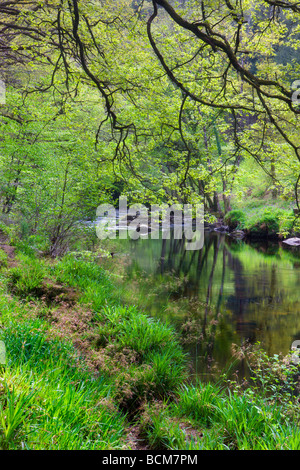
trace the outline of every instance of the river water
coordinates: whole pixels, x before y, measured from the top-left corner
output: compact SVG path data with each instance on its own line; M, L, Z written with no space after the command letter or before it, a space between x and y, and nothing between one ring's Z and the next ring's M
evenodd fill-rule
M192 364L191 375L203 378L210 377L214 370L225 371L233 361L232 345L242 346L246 342L253 344L259 342L262 348L269 354L288 354L293 341L300 340L300 247L293 248L280 243L248 243L244 241L232 239L229 235L221 235L215 232L205 233L204 247L197 251L186 251L182 240L165 240L143 239L127 241L126 254L123 258L126 274L123 282L139 292L139 303L148 314L174 325L181 335L183 345L190 356ZM117 256L113 262L119 263Z

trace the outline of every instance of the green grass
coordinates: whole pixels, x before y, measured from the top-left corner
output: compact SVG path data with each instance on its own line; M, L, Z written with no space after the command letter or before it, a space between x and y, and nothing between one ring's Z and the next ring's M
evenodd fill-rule
M78 288L82 294L80 300L81 303L91 305L95 312L99 312L107 305L117 305L120 303L118 292L113 283L110 275L100 266L93 262L77 259L76 256L70 254L59 260L51 270L51 275L55 277L56 281L64 283L70 286Z
M24 298L30 296L35 296L39 295L42 286L42 282L45 276L45 270L43 265L38 260L25 255L19 255L20 266L14 267L9 270L8 275L8 286L11 291L15 294L19 296Z
M264 205L260 207L250 205L245 205L244 209L235 209L227 213L225 217L225 221L231 229L238 229L245 230L254 235L256 234L277 236L278 235L287 236L293 232L294 215L292 211L277 207L276 205Z
M183 417L186 416L208 427L209 427L219 413L220 395L220 389L209 383L205 384L200 382L195 386L183 386L180 392L180 399L174 403L174 410L177 416Z
M140 422L141 435L147 440L152 449L161 450L181 450L186 449L193 450L202 439L202 433L197 433L193 436L189 434L189 427L186 423L184 424L172 417L170 407L164 403L162 404L154 404L145 406Z
M0 406L0 447L4 449L32 449L36 450L75 449L120 449L123 445L125 418L113 404L110 397L113 388L106 376L93 377L84 366L80 367L80 358L70 343L47 338L47 329L41 320L23 322L11 321L2 331L1 337L7 347L7 364L1 373Z
M179 340L173 328L157 320L153 320L133 306L125 307L119 305L111 307L105 307L97 316L97 327L94 332L92 340L106 357L106 361L110 369L114 371L118 385L118 400L122 406L131 411L135 409L144 399L162 398L177 389L179 383L185 379L187 362L184 354L179 344Z
M1 339L5 342L8 361L1 377L2 382L0 431L1 447L7 449L23 448L30 449L117 449L123 447L126 435L126 412L135 413L142 401L168 397L185 378L186 358L180 346L174 330L169 326L152 319L134 307L120 305L118 293L109 276L101 267L93 263L68 256L54 263L48 263L28 255L18 255L19 266L2 271L2 288L0 294L0 306L2 330ZM88 370L84 358L79 356L77 351L68 339L55 339L51 326L51 305L46 307L40 297L40 287L49 277L55 283L61 282L78 290L78 299L81 305L92 310L93 316L89 330L83 333L80 340L89 342L92 362L101 356L101 364L98 378Z
M86 261L78 260L72 256L68 256L58 262L52 271L57 280L79 288L82 293L79 301L91 307L94 313L95 325L90 339L92 347L101 354L108 372L112 371L116 378L118 392L117 399L121 407L132 412L144 399L161 398L167 395L178 387L179 383L186 378L187 361L179 342L179 338L171 326L149 317L134 306L125 306L120 303L120 293L113 284L112 279L102 267Z
M296 391L298 380L298 367L277 356L270 357L258 347L249 351L252 379L245 388L233 381L228 383L220 379L217 383L199 383L183 385L172 400L154 404L147 405L141 418L141 428L148 441L160 449L171 449L174 444L176 449L187 450L196 449L215 450L219 449L236 450L296 450L300 448L300 435L299 431L300 409L298 398Z
M151 445L158 449L204 450L292 450L300 448L300 434L296 422L287 416L284 405L266 400L259 395L252 394L251 390L243 391L238 390L230 392L215 384L198 385L194 386L183 387L174 400L166 405L165 403L147 406L141 419L141 428L143 434Z
M4 264L0 273L0 339L5 342L8 363L0 368L0 449L62 450L67 449L129 449L131 444L127 440L128 426L133 423L139 428L141 436L152 449L193 450L204 449L208 450L231 449L247 450L276 449L300 449L300 407L293 387L295 371L277 357L272 360L260 352L252 368L253 381L246 390L232 382L190 384L186 381L188 368L187 358L180 345L180 337L171 325L150 317L136 307L121 304L119 291L112 276L95 263L69 255L53 263L24 254L18 256L18 267L10 268ZM79 307L89 309L90 319L86 329L64 336L53 320L59 304L54 306L46 304L39 297L39 287L48 279L78 290L78 305L65 307L62 302L62 314ZM77 342L84 344L86 356L74 347Z

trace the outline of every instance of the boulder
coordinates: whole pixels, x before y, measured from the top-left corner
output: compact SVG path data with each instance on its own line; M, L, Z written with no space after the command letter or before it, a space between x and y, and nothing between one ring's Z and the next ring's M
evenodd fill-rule
M295 238L286 239L288 240L283 240L283 243L287 244L291 246L300 246L300 238L294 237Z

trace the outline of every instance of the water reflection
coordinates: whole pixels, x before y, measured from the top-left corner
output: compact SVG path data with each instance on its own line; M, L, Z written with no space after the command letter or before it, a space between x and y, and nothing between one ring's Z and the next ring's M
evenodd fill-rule
M235 241L228 236L215 233L207 233L202 251L185 251L184 240L140 240L130 242L130 262L127 267L128 282L137 281L141 290L146 295L143 299L147 309L154 316L170 320L182 334L183 341L193 360L194 373L200 375L210 373L210 369L215 362L223 369L232 359L232 344L241 345L246 340L252 343L259 341L264 349L270 354L287 353L293 341L300 338L300 297L299 293L300 269L300 248L285 247L278 244L248 244L242 241Z

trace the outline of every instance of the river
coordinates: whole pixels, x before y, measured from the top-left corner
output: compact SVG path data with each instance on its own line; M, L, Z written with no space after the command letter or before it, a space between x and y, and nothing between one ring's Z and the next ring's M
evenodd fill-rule
M225 371L233 361L232 344L240 346L248 342L252 344L259 342L264 350L269 354L288 354L293 341L300 340L300 247L292 248L279 243L250 243L233 239L228 235L210 232L205 234L204 247L197 251L186 251L182 240L161 240L145 239L121 241L127 245L120 257L113 257L116 265L123 259L126 274L122 283L128 286L129 297L133 285L139 293L138 304L152 316L171 323L180 332L183 345L192 360L191 374L202 379L209 378L214 371Z

